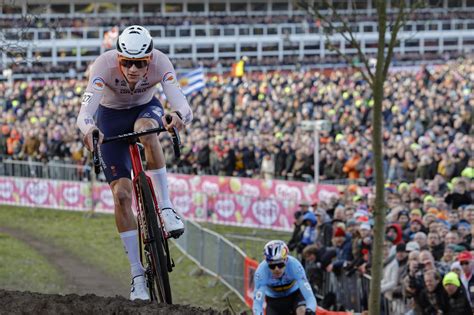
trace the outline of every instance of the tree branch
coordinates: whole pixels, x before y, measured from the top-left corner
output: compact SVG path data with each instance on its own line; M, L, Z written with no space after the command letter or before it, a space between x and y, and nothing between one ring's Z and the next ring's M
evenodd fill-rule
M310 4L304 1L298 3L300 7L304 9L310 14L316 16L320 20L324 22L328 27L330 31L335 30L352 46L354 46L357 52L357 56L358 56L360 60L365 66L368 76L362 71L360 71L364 73L364 77L370 84L374 79L374 75L369 64L369 62L364 53L359 43L356 39L349 25L345 19L339 14L332 4L325 0L322 3L329 8L330 12L330 16L334 17L336 21L341 23L341 27L337 26L325 16L321 14L320 10L314 7L314 4ZM329 36L333 33L323 32L329 42ZM339 50L337 53L346 58Z

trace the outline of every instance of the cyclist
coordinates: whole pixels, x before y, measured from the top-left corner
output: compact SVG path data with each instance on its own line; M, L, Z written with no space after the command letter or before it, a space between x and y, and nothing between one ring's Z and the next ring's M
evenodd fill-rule
M92 146L92 132L98 129L100 133L99 143L105 137L162 126L168 129L174 126L180 130L192 121L193 115L190 107L179 86L173 66L166 55L153 47L153 40L148 31L142 26L134 25L126 28L118 37L115 49L106 52L97 58L90 68L88 85L82 97L80 112L77 119L77 124L84 136L85 145L91 150ZM144 270L139 258L137 224L131 208L132 198L131 163L126 141L101 145L101 160L105 175L113 194L116 225L131 266L132 284L130 299L148 300L149 296L144 277ZM169 196L164 155L157 134L140 137L140 142L144 145L148 168L155 187L166 230L176 239L184 232L184 224L174 209ZM164 118L164 108L155 96L157 83L162 85L164 92L172 110L172 121L168 124ZM93 118L96 113L97 126Z
M259 265L254 276L255 289L254 290L254 296L253 311L255 315L259 315L263 314L263 302L266 301L266 315L288 314L305 315L315 314L317 305L316 300L305 274L304 268L298 260L288 254L289 250L287 246L283 241L278 240L274 240L267 243L264 248L264 253L265 259Z

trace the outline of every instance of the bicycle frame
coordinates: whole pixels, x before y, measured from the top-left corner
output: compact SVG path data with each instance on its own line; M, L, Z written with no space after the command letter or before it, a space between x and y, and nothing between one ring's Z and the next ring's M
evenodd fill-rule
M141 211L142 211L139 200L138 190L139 192L138 183L138 177L137 175L144 171L138 144L136 143L131 143L129 146L129 152L131 159L132 169L133 173L132 180L135 198L137 205L137 216L141 220L138 221L145 221L141 219ZM165 239L169 239L170 235L164 228L164 223L162 219L158 205L157 200L154 189L151 189L154 203L156 208L159 213L157 213L162 231L164 231L163 235ZM153 184L150 177L145 173L146 178L149 185L153 188ZM144 222L139 222L140 225L144 224ZM141 229L141 231L146 231L146 229Z

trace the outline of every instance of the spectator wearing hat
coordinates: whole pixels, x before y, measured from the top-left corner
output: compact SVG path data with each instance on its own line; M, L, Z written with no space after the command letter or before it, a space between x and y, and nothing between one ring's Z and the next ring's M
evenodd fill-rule
M317 224L317 220L315 214L310 211L303 215L303 221L302 223L304 227L300 242L302 248L315 243L317 235L316 224Z
M468 251L464 251L459 254L457 259L462 269L460 278L467 292L469 292L469 299L473 304L474 300L474 278L473 274L474 270L474 264L473 266L474 260L473 255Z
M357 229L353 235L352 242L352 251L354 259L351 265L352 269L358 268L361 270L363 270L370 259L370 255L372 244L372 231L371 226L368 222L360 223Z
M444 277L442 282L445 290L448 295L448 303L449 307L448 310L447 315L472 315L472 309L464 288L458 276L455 272L448 272Z
M339 275L342 270L342 268L346 267L353 259L351 242L351 237L346 235L345 230L341 227L337 227L334 231L332 241L333 245L336 250L336 255L335 259L331 265L327 266L326 271L330 272L332 271Z

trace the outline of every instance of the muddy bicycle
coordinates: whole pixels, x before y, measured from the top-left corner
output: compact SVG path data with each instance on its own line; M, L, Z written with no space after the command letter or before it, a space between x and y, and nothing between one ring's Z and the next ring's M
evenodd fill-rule
M106 143L116 141L128 141L132 167L132 184L137 207L137 215L139 234L140 258L143 266L145 266L145 275L150 294L150 300L170 304L172 304L172 296L168 273L172 271L174 266L174 262L170 255L168 241L170 234L166 231L150 177L145 172L142 162L140 151L141 144L137 141L139 137L150 134L168 132L168 130L162 127L158 127L143 131L130 133L104 138L102 143ZM96 129L93 133L93 157L94 169L97 176L100 172L101 162L99 148L98 149L99 133ZM179 158L180 154L180 138L177 130L174 126L170 132L174 150L175 158ZM171 121L171 117L167 115L166 118L169 124Z

